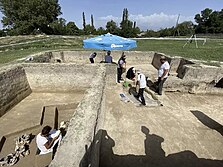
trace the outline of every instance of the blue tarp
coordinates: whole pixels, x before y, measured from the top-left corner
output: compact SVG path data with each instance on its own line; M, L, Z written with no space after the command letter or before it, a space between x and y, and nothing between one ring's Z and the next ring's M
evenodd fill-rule
M82 47L87 48L95 49L106 50L129 50L129 49L137 47L136 42L137 41L125 38L108 33L108 34L101 35L96 37L84 40L83 41L84 46Z

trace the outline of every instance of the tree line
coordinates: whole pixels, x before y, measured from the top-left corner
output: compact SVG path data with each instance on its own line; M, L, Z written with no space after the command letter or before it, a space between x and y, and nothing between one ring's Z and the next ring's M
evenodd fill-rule
M0 36L11 35L24 35L37 34L60 35L98 35L110 32L110 33L121 36L126 37L136 37L140 35L147 37L161 37L177 35L182 36L197 33L223 33L223 9L220 11L214 11L208 8L200 12L202 13L195 16L196 25L194 25L192 21L188 21L178 24L174 27L162 29L158 31L151 30L143 31L138 27L136 22L129 20L129 16L128 9L124 8L122 15L122 20L118 25L115 21L111 20L106 23L105 28L101 27L96 29L94 25L94 18L92 14L89 19L91 20L89 24L86 23L85 12L82 13L83 25L82 29L77 27L75 23L71 21L67 23L65 19L58 17L62 14L60 5L57 0L0 0L0 10L3 14L2 22L4 29L0 30Z

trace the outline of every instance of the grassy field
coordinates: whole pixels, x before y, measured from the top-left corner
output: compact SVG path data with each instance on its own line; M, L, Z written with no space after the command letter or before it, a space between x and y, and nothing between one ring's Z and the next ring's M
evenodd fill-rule
M155 51L164 53L171 56L178 56L187 58L191 58L200 60L204 60L211 61L209 60L223 61L223 40L207 40L207 41L204 46L202 41L198 41L198 48L196 48L196 45L194 41L192 43L188 43L183 49L183 47L186 42L186 41L163 40L138 40L138 46L135 50L144 51Z
M36 38L32 36L20 36L16 38L14 37L10 37L2 38L0 44L0 64L5 63L7 63L17 59L25 57L31 54L40 53L38 52L53 50L71 50L82 49L82 40L84 39L77 37L73 37L53 36L41 36Z
M0 64L10 62L19 58L25 57L31 54L37 53L42 51L53 50L83 50L82 45L82 41L85 37L61 36L46 36L25 36L9 37L1 38L0 43ZM221 61L223 62L223 39L208 39L205 45L202 45L204 41L198 41L198 49L194 42L187 44L183 49L183 45L187 42L186 41L164 40L141 39L137 41L138 48L133 49L139 51L152 51L161 52L171 56L179 56L183 57L210 61L210 60Z

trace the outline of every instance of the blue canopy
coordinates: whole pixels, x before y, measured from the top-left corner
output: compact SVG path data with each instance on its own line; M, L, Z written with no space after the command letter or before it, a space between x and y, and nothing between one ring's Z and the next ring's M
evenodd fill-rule
M125 38L108 33L108 34L101 35L96 37L84 40L83 39L84 46L82 47L87 48L95 49L108 50L126 50L137 47L136 42L137 41Z

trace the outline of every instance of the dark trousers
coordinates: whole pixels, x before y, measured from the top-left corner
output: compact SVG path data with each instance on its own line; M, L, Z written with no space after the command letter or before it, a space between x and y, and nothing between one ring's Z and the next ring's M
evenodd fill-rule
M89 58L90 62L93 63L94 63L94 59L93 58Z
M144 89L146 88L140 88L138 93L137 98L141 98L141 103L144 105L146 105L144 97L143 93L144 95Z
M157 85L158 83L157 93L160 95L162 95L162 91L163 85L167 78L165 78L162 80L161 81L161 77L158 78L158 82Z
M122 68L117 68L117 82L119 83L121 79L122 73L123 69L122 71Z

